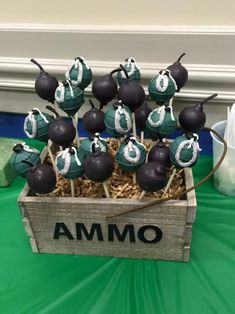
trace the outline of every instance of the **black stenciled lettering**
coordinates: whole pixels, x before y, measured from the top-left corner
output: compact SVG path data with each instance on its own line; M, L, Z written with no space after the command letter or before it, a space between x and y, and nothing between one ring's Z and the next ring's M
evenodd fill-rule
M59 239L61 235L62 236L66 236L68 239L73 240L74 240L74 237L73 236L67 227L64 223L57 223L56 222L55 227L53 238L55 239Z
M94 235L96 231L98 241L103 241L103 236L100 224L94 223L91 225L90 232L88 231L83 223L76 223L76 232L77 240L82 240L83 236L82 237L83 233L85 237L87 240L92 240L94 236Z
M160 241L162 237L162 232L160 228L156 226L150 225L144 225L146 226L142 226L138 231L138 236L139 240L140 240L145 243L155 243ZM145 233L148 230L153 230L155 232L155 236L154 238L150 240L146 238Z
M125 225L123 232L121 234L116 224L109 224L108 227L108 241L114 241L114 234L115 234L118 240L122 242L124 241L128 233L129 235L130 242L135 242L135 238L134 227L132 224L129 224Z

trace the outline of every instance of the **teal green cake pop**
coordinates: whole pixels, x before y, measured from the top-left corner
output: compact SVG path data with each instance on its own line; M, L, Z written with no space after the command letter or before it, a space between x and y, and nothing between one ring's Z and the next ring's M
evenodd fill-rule
M79 57L75 58L71 65L68 68L65 75L67 80L70 80L73 85L77 85L78 86L83 90L89 85L92 79L92 72L90 68L83 57Z
M198 135L194 133L193 134L189 134L180 136L175 139L170 145L170 158L173 164L178 168L192 167L196 162L199 154L200 148L198 142Z
M147 154L147 151L145 147L142 143L136 141L135 137L131 137L123 143L120 146L117 152L115 159L118 164L122 170L127 171L133 172L137 170L141 165L145 163Z
M141 75L140 70L136 63L135 64L135 59L131 57L130 57L125 60L126 62L123 66L125 69L129 77L129 79L131 79L137 82L139 82L141 79ZM124 71L119 71L117 74L117 78L119 85L121 85L125 82L127 78L126 77L126 73L125 75Z
M126 135L130 131L132 127L131 120L131 112L129 108L123 104L121 100L118 100L120 101L114 103L112 107L108 109L108 110L105 114L105 118L106 132L110 134L115 137L120 137Z
M48 138L48 130L50 125L54 120L53 116L43 112L43 114L38 108L34 108L30 111L25 119L24 124L24 131L29 138L33 138L38 140L40 141L47 142Z
M152 111L149 115L147 119L146 127L146 131L150 137L151 139L155 140L160 137L162 138L166 138L170 136L176 130L177 126L177 120L174 115L173 113L172 106L166 106L164 105Z
M31 165L35 165L40 164L40 151L27 145L23 142L15 145L14 144L12 158L11 156L10 162L13 168L17 174L23 177L26 177L28 171L31 167ZM21 161L26 161L30 163L28 164Z
M159 104L163 104L165 102L170 100L174 95L177 89L177 86L174 80L171 75L169 70L164 70L160 71L158 76L152 79L149 83L148 89L151 99L155 101Z
M84 159L82 154L74 147L70 147L63 150L65 151L60 151L57 155L55 160L55 164L57 172L64 177L64 178L73 180L83 176L83 163Z
M60 83L55 92L55 97L56 101L58 104L59 108L68 114L68 116L74 116L80 108L84 102L84 93L82 89L75 85L72 85L70 81L68 80L67 80Z
M108 151L108 145L105 139L101 138L99 134L100 133L95 133L95 135L93 137L92 135L88 138L82 140L79 148L80 152L84 157L85 158L93 152L97 151L106 152ZM92 149L93 146L93 151Z

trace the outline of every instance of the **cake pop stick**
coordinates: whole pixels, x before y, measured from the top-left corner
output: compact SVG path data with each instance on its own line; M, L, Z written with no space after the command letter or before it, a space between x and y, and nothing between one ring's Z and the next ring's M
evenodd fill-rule
M56 170L55 166L55 162L53 154L51 149L52 141L50 140L48 140L47 147L48 152L52 165L55 170Z
M110 195L106 182L101 183L103 184L103 187L107 198L110 198Z
M174 169L165 188L163 193L162 198L164 198L169 189L171 185L171 183L172 183L177 171L175 167Z
M133 137L137 138L136 125L135 114L136 113L132 112L132 123Z
M80 139L78 131L78 113L76 113L72 118L73 124L76 132L75 141L77 145L78 148L80 144Z

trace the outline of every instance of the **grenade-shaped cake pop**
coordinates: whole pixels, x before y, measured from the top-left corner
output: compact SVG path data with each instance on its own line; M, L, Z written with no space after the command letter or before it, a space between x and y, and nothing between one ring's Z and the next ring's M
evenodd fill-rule
M128 74L129 78L137 82L139 82L141 79L141 75L139 67L136 65L135 60L134 58L130 57L125 60L126 62L124 65L124 67L126 71ZM126 74L122 71L121 71L117 73L117 78L119 85L121 85L125 82L127 78L126 79Z
M162 165L155 162L148 162L144 164L137 170L136 177L136 179L138 184L144 191L149 192L157 192L166 186L167 182L167 172Z
M170 142L170 157L173 164L178 168L192 167L196 162L199 154L200 148L198 142L198 135L194 133L193 134L187 133L188 134L177 137L171 144Z
M89 100L90 103L92 107L92 109L86 112L83 117L82 121L85 128L90 133L100 133L104 131L105 131L106 127L104 122L104 118L105 116L104 112L99 109L96 108L91 100Z
M151 109L148 107L146 102L144 102L140 107L136 109L135 114L136 125L137 127L140 131L144 131L146 126L147 119L150 113L151 113Z
M160 164L166 168L170 168L171 166L170 154L170 150L168 146L162 141L159 141L158 143L151 148L148 154L148 161L151 162L156 162Z
M31 167L31 165L35 165L39 163L40 163L40 151L34 148L30 147L23 142L18 144L14 145L13 149L13 153L11 157L10 162L12 166L17 174L23 177L26 177L28 171ZM28 161L31 164L23 163L22 160Z
M177 120L174 116L172 108L172 106L166 106L164 105L154 110L149 114L146 125L146 130L149 136L154 140L155 140L160 137L163 138L167 137L175 131L177 127Z
M29 186L31 190L35 193L42 194L46 194L51 192L55 189L56 183L56 175L54 169L50 166L46 164L42 164L34 166L32 164L31 167L28 172L27 175L26 179ZM27 161L23 161L26 162L27 164Z
M68 116L72 116L77 112L84 102L84 92L78 86L74 85L72 85L70 81L68 80L67 80L60 83L55 92L55 99L59 106L59 108L68 114Z
M79 149L80 153L86 158L89 155L94 151L95 153L96 151L107 152L108 150L108 145L105 139L101 138L98 132L94 136L92 135L88 138L82 140Z
M128 107L124 105L121 101L119 101L114 103L112 107L107 111L105 115L105 119L106 131L110 134L115 137L120 137L127 134L131 129L132 125L131 124L131 113Z
M62 175L64 178L73 180L83 176L83 156L76 148L71 146L72 147L67 148L63 151L60 151L57 155L55 161L56 169L60 175Z
M111 157L109 153L100 151L97 151L92 153L85 159L84 164L84 174L86 177L92 181L97 182L105 182L112 174L114 170L114 161L112 157Z
M146 155L147 155L145 146L139 142L137 142L135 138L131 136L131 138L126 140L125 142L121 144L117 152L115 159L122 170L127 171L133 172L137 170L146 160Z
M32 111L30 111L25 119L24 124L24 131L29 138L34 138L40 141L46 142L48 139L48 130L50 125L54 120L54 118L50 115L46 113L42 113L39 109L33 107Z
M162 104L165 102L170 100L174 95L177 89L177 87L176 83L171 75L169 70L160 70L159 75L151 80L148 87L149 94L152 100L156 101L157 104Z
M118 68L114 70L110 72L110 73L95 80L92 85L92 92L95 97L95 98L99 100L101 105L100 106L101 109L109 102L114 99L117 94L118 87L116 82L115 81L112 76L115 72L121 71L121 68Z
M57 79L46 72L43 68L36 60L32 59L31 58L31 62L32 62L38 66L40 70L40 74L37 78L35 82L35 90L39 97L52 103L54 103L55 97L54 99L55 91L56 89L59 84Z
M55 120L51 124L48 131L48 136L51 141L55 144L59 146L61 146L65 148L70 146L70 145L73 141L76 135L76 131L75 128L69 120L61 117L59 117L58 113L52 108L49 106L46 108L54 112L57 116Z
M175 91L179 92L181 88L185 85L188 79L188 72L186 68L180 63L180 61L185 54L184 52L178 59L178 60L171 65L166 68L169 70L170 70L171 75L173 78L177 86L177 90Z
M72 84L80 87L80 89L84 90L90 83L92 79L92 72L90 68L83 57L77 57L68 68L65 75L66 79L71 81Z
M118 91L118 99L120 100L133 112L142 105L145 99L145 93L143 87L138 83L137 82L130 79L126 79L120 87Z
M179 122L181 126L185 132L199 132L202 128L203 130L206 120L206 115L204 111L203 110L203 104L216 97L217 95L218 94L213 94L200 103L196 105L191 107L187 107L182 110L179 115Z

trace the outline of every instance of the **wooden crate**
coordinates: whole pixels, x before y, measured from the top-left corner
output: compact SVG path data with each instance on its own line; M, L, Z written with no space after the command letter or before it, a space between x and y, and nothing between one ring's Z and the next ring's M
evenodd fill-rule
M149 203L145 200L115 199L106 199L102 198L96 199L75 197L37 197L29 196L29 189L27 183L18 199L24 225L34 253L52 253L109 256L184 261L189 261L191 238L192 234L192 225L195 219L196 209L196 200L194 190L188 193L185 200L174 200L112 218L105 218L109 214L118 212L120 209L131 208ZM192 171L188 168L184 170L186 186L187 188L193 185ZM41 154L45 157L46 151Z

